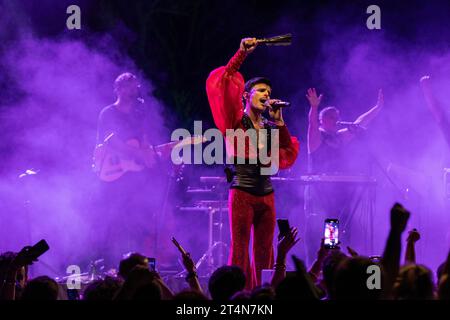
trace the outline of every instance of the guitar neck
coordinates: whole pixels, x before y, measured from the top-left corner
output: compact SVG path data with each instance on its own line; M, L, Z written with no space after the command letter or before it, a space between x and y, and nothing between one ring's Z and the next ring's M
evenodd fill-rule
M170 154L173 148L177 146L182 147L186 146L187 145L193 145L205 142L203 137L194 137L196 138L192 138L184 139L179 141L175 141L159 145L153 147L156 152L160 152L164 155Z
M161 153L164 155L171 152L171 151L176 145L180 143L180 141L175 141L173 142L167 143L155 146L154 145L154 150L159 153Z

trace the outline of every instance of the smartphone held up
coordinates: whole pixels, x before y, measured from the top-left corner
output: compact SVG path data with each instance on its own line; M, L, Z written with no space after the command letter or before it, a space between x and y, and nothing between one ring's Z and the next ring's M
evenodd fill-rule
M277 223L279 231L279 237L281 238L289 234L291 228L290 227L289 221L286 219L277 219Z
M337 247L339 243L339 220L337 219L326 219L324 225L324 246L328 249L332 249Z

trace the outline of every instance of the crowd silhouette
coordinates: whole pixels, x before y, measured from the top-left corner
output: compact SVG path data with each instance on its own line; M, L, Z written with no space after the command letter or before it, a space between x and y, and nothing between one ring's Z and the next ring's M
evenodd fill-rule
M287 235L278 238L277 253L271 281L255 288L250 291L245 289L246 280L244 272L239 267L224 265L215 270L209 279L207 288L202 288L196 270L195 264L188 251L180 254L185 269L187 288L177 292L173 292L158 273L150 268L148 258L138 253L132 253L120 261L117 275L92 281L75 295L61 295L62 287L53 279L46 275L38 276L32 279L28 279L28 266L38 260L26 258L27 246L19 252L6 252L0 255L0 300L54 300L69 299L95 301L144 300L153 301L165 300L184 301L257 301L261 302L279 300L450 300L450 252L439 267L435 275L428 267L416 261L415 244L422 237L418 230L413 229L408 233L403 264L401 255L402 247L401 238L406 228L411 213L400 204L396 203L392 208L390 214L390 229L382 257L366 257L347 246L345 252L341 248L343 244L333 249L328 249L322 240L318 247L316 259L308 270L303 261L292 255L296 271L286 273L286 261L289 257L289 252L299 240L297 228L293 227ZM369 285L370 267L380 271L380 284L376 285L377 279L373 279L373 285Z

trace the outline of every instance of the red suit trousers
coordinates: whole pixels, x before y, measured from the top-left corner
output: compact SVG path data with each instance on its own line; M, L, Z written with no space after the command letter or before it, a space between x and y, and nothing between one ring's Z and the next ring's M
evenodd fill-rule
M264 269L271 269L273 266L273 241L275 225L276 221L275 216L274 193L263 196L256 196L244 191L237 189L230 189L229 194L229 212L231 235L231 246L229 259L228 263L242 268L246 276L246 289L251 289L261 284L261 271ZM250 239L253 234L252 242L253 246L251 264L249 257L249 247Z

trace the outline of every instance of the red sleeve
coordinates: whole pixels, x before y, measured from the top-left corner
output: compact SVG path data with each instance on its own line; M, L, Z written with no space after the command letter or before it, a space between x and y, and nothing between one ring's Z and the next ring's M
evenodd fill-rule
M225 129L234 129L242 119L243 111L242 97L244 90L244 77L237 71L247 55L244 51L239 50L233 57L226 66L220 67L211 72L206 82L206 89L208 98L214 121L218 129L225 135Z
M299 150L300 145L298 139L295 137L291 136L286 126L278 127L279 131L280 150L279 151L279 169L287 169L293 165L297 158Z

